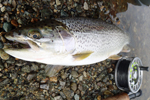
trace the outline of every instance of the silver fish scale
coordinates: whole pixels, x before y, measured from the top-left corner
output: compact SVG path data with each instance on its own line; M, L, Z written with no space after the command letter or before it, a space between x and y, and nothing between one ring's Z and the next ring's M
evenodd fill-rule
M111 50L116 50L117 48L121 48L126 44L128 44L129 40L128 36L121 30L117 27L115 25L104 22L99 19L91 19L93 20L86 18L69 18L65 19L56 19L59 21L65 24L68 28L74 35L77 41L76 42L76 49L74 53L74 54L78 53L82 53L87 51L87 52L91 51L106 52L111 52ZM115 47L114 45L115 43ZM94 33L96 34L93 34Z

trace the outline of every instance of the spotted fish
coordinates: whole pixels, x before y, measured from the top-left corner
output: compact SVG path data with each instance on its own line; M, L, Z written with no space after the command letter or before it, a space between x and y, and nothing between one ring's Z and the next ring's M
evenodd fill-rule
M43 63L53 65L60 65L71 66L84 65L96 63L104 60L109 58L112 59L118 59L120 58L117 54L122 51L126 51L125 52L129 50L127 46L125 45L129 44L129 37L120 29L116 26L112 24L106 23L99 19L83 18L59 18L57 19L47 20L31 24L14 30L5 34L4 33L4 37L10 41L5 43L4 51L9 54L15 57L23 60Z

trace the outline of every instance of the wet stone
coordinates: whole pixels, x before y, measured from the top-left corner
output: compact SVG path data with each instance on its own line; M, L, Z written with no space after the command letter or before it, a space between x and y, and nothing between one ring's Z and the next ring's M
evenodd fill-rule
M84 10L88 10L89 8L87 2L84 2Z
M21 19L19 19L16 21L20 24L22 24L23 23Z
M107 87L103 87L102 89L101 87L101 92L103 92L107 90Z
M66 79L68 75L66 74L68 73L62 73L61 76L62 79Z
M0 2L0 8L3 6Z
M11 78L14 79L17 77L17 73L13 73L12 75L11 73Z
M22 67L21 71L29 73L31 70L30 71L30 66L28 65L26 65Z
M5 81L0 82L0 86L2 86L8 84L10 80L8 78L4 80Z
M110 73L114 70L111 68L106 69L108 70L108 73Z
M84 70L83 75L85 77L87 77L87 74Z
M108 75L103 78L103 82L107 82L109 80L109 76Z
M114 94L112 93L108 90L106 90L105 92L104 90L104 95L111 96Z
M74 97L75 100L79 100L79 95L77 94L75 94Z
M57 80L57 77L53 76L55 77L50 77L50 81L52 82L55 82L56 84Z
M8 60L10 56L1 49L0 52L0 57L4 60Z
M105 69L96 79L97 81L101 81L105 76L107 73Z
M30 74L27 76L27 80L30 81L37 76L35 75L37 74Z
M83 76L82 74L79 78L79 81L82 81L83 80Z
M60 92L60 95L63 96L61 97L65 99L66 97L64 93L62 92Z
M9 64L14 64L15 63L15 59L12 57L10 57L9 60L5 61Z
M61 10L61 17L68 17L69 15L63 10Z
M67 100L71 100L69 99L71 98L74 96L74 92L68 88L64 88L63 91L63 92L67 98Z
M75 83L71 83L71 89L74 91L78 90L77 89L77 84Z
M78 73L76 71L72 71L71 74L71 76L75 77L74 78L78 77Z
M4 5L1 9L1 12L5 12L6 11L6 7Z
M41 12L41 17L43 18L47 17L48 19L52 13L52 11L47 9L43 9L39 12Z
M11 11L12 10L11 7L7 6L9 7L6 7L6 11Z
M63 100L61 96L57 96L53 98L55 99L53 100Z
M31 67L31 71L37 71L38 69L38 65L37 65L33 63Z
M113 74L109 74L109 78L110 80L114 79L114 75Z
M49 85L47 84L42 84L41 83L40 88L43 89L49 90Z
M3 24L3 29L7 32L11 31L12 27L12 25L10 23L6 22Z
M67 82L59 81L59 82L62 87L64 87L66 83Z

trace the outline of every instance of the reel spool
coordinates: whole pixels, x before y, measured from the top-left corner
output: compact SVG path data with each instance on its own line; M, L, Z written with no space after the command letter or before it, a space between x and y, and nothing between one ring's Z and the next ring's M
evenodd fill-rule
M121 90L128 92L137 93L139 90L142 84L143 76L143 71L148 71L148 67L143 67L143 65L140 59L141 58L136 57L134 58L123 58L118 61L115 69L115 82L118 88Z

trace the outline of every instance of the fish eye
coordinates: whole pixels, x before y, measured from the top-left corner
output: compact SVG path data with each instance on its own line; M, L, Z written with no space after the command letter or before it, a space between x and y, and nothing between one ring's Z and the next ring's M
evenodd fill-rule
M33 38L37 38L38 37L35 33L35 35L33 35Z
M26 35L29 37L34 39L38 39L42 37L39 31L37 30L29 30L28 34Z

